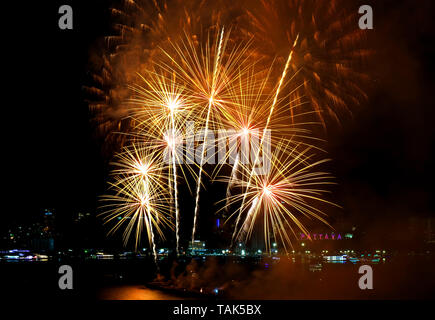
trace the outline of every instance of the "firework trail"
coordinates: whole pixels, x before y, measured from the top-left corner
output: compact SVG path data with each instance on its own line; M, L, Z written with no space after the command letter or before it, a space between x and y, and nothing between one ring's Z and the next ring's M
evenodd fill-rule
M176 142L176 137L173 112L171 110L171 120L172 126L171 124L170 135L166 139L168 143L169 150L170 156L170 161L171 165L169 169L169 176L168 174L169 185L174 193L171 192L171 200L173 199L175 206L176 233L176 251L178 256L180 249L179 232L180 224L180 220L179 203L178 196L177 173L177 169ZM171 176L171 170L172 172L172 179Z
M177 168L176 161L175 150L172 150L172 154L171 159L172 159L173 179L174 193L175 201L176 221L176 249L177 255L179 254L180 250L179 232L180 218L179 208L178 197L177 174ZM174 130L174 126L173 125L172 130Z
M194 242L197 225L197 221L199 212L199 199L200 195L201 181L203 166L206 144L207 134L209 126L210 116L212 106L214 102L216 75L219 66L220 60L223 41L224 32L224 28L222 28L219 41L217 54L214 67L211 89L211 94L209 100L206 120L205 123L204 139L200 162L199 169L197 184L195 204L194 215L193 227L192 232L192 243Z
M228 202L231 195L231 189L233 186L237 178L237 173L239 168L238 166L239 158L239 154L237 154L235 161L235 162L231 171L230 178L227 185L226 195L227 203L226 203L228 206ZM226 205L226 207L228 211L228 207Z
M248 231L248 227L253 224L252 223L255 211L258 209L259 196L255 196L254 201L253 199L252 204L248 212L245 220L243 224L242 232L240 236L240 238L247 237L249 229Z
M154 232L152 226L150 215L148 215L148 223L147 225L151 226L149 227L149 231L151 235L151 242L153 254L154 262L158 268L157 258L157 254L155 240ZM141 235L137 234L136 237L138 237Z
M177 255L179 254L180 250L180 239L179 235L180 217L179 209L178 196L177 176L177 168L175 162L175 157L172 157L173 161L173 165L174 185L175 200L176 220L176 249Z
M292 48L290 52L286 63L284 68L277 88L275 94L270 110L269 115L267 119L266 125L263 131L262 137L255 157L249 177L247 186L245 191L248 191L255 168L256 164L257 164L260 151L264 143L264 139L266 135L266 132L269 126L270 121L272 117L274 109L276 105L280 91L282 85L287 73L290 63L292 59L293 53L298 41L299 35L297 35ZM243 207L247 196L247 192L245 192L240 209L240 211L236 221L235 229L232 237L232 241L231 246L233 245L234 239L239 222Z
M142 182L144 184L145 194L145 199L141 199L141 201L145 201L146 210L146 214L145 216L141 216L141 219L147 219L146 227L149 235L153 253L154 261L157 267L157 256L155 240L154 232L151 220L151 208L150 201L149 197L150 193L149 179L147 175L145 175ZM140 237L139 229L137 229L136 238L137 239L141 238ZM137 243L136 246L137 248Z

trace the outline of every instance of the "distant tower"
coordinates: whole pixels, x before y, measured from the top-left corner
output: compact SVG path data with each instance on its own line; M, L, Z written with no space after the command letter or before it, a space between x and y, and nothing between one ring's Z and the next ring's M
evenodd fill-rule
M43 215L43 226L44 238L54 238L55 232L55 214L53 210L45 209Z

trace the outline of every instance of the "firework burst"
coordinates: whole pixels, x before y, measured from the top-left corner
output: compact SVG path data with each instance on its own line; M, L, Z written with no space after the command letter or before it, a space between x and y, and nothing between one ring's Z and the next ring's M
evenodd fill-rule
M168 199L167 186L162 176L163 169L161 160L158 155L149 153L144 149L139 148L134 145L118 155L119 160L113 164L118 168L113 171L114 176L113 180L110 184L111 195L105 195L101 200L105 204L101 206L104 210L101 214L105 222L113 224L108 234L115 233L121 226L126 225L123 235L125 246L133 234L135 237L135 249L139 245L142 231L145 230L155 258L156 258L155 236L155 232L164 239L163 226L172 227L167 204Z
M134 105L132 116L137 121L137 129L144 141L144 146L161 154L163 159L169 159L168 178L169 188L174 191L170 193L174 203L176 227L176 248L178 254L180 250L179 241L180 214L178 197L177 170L177 165L184 160L179 158L181 153L179 149L183 147L183 138L181 131L187 121L192 118L192 112L196 102L185 93L186 89L177 82L176 75L172 74L165 76L165 70L161 69L147 72L146 76L140 76L144 84L131 86L134 96L129 102ZM184 178L186 172L182 171Z
M266 175L251 175L249 169L240 171L241 178L232 182L234 187L246 191L231 196L226 200L223 209L242 204L242 208L234 211L229 219L236 215L238 220L242 221L240 228L236 223L236 240L247 242L251 236L254 228L262 219L265 244L269 251L271 238L281 242L285 250L292 246L290 234L295 234L295 229L300 230L307 235L308 231L301 221L301 217L316 219L329 226L325 219L326 215L314 203L321 203L334 204L324 199L323 195L327 192L324 187L333 183L331 175L325 172L312 170L329 160L313 161L314 155L309 147L304 147L301 151L287 140L277 145L275 150L271 157L271 169Z

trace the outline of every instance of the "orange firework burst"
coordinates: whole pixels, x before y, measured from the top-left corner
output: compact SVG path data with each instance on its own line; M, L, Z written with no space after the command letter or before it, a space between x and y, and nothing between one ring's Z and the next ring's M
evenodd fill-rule
M229 218L235 215L239 215L237 220L242 222L240 226L236 223L236 239L243 241L249 240L255 225L262 219L264 230L264 238L267 250L270 250L270 242L272 237L281 242L285 250L292 245L289 234L295 234L295 227L307 235L308 231L301 222L300 217L314 218L328 225L325 219L326 215L316 207L315 203L325 203L335 205L322 197L327 191L323 188L327 185L333 184L331 175L325 172L319 171L312 172L314 168L319 166L329 160L312 161L314 154L310 154L311 148L307 147L300 151L293 145L286 140L277 145L275 150L271 157L271 170L264 175L250 175L250 170L240 170L241 177L233 182L234 187L246 191L230 196L223 209L242 203L242 210L237 209Z

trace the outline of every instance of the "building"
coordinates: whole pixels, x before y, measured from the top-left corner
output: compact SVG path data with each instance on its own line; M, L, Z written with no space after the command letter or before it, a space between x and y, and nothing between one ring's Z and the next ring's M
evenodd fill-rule
M188 254L195 255L203 255L207 253L206 245L205 241L195 240L192 242L194 243L190 242L189 245L188 250Z

